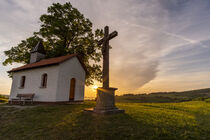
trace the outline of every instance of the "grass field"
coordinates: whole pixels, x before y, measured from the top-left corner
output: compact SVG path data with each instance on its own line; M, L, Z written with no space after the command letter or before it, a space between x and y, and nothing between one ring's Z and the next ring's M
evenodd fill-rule
M0 95L0 103L4 103L8 102L8 96L2 95Z
M210 139L210 105L209 101L194 101L178 103L117 103L117 107L127 110L125 114L111 115L106 116L89 114L90 113L84 113L82 109L92 107L96 104L94 102L88 101L83 104L77 105L49 105L22 107L17 107L19 108L4 105L0 105L0 140L19 140L23 139L28 140L32 139L35 140L51 140L91 139L89 140L98 139L105 139L109 140L116 139L131 139L154 140L173 140L175 139L180 140L184 139L195 140L205 140Z

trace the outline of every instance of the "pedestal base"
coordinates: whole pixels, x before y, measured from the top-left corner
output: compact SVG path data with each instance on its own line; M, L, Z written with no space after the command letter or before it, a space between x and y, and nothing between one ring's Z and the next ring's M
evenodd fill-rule
M87 112L90 112L100 114L113 114L124 113L125 111L121 109L116 108L115 105L115 90L117 90L117 88L98 88L97 90L96 107L89 109L84 110Z

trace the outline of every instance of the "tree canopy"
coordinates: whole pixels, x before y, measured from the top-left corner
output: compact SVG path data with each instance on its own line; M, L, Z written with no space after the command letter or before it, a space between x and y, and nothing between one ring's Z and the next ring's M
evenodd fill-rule
M93 84L93 80L101 81L101 77L102 73L101 71L101 67L99 63L101 59L102 55L100 51L101 47L97 45L98 40L103 36L103 29L97 29L94 31L92 27L92 22L82 14L78 10L72 6L70 2L63 4L58 3L54 3L48 8L47 13L40 16L41 26L40 24L40 29L38 32L34 32L32 36L26 39L21 41L17 46L13 46L11 49L4 52L7 57L3 63L5 65L11 64L14 62L27 64L30 60L30 50L37 44L39 40L42 40L44 46L46 51L46 57L49 58L61 56L69 54L77 53L83 62L86 66L88 72L86 76L86 85Z

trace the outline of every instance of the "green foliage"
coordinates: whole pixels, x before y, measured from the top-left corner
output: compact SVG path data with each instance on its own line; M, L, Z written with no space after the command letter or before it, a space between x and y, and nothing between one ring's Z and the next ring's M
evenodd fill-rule
M0 103L7 103L8 101L8 99L2 98L0 96Z
M47 14L41 15L40 19L41 23L39 32L34 32L33 36L21 41L21 43L7 51L4 52L7 58L3 63L4 65L11 64L14 62L21 63L29 63L30 55L30 51L36 44L39 40L43 40L43 42L47 55L46 53L47 58L56 57L65 55L70 54L77 53L86 66L88 73L86 76L86 85L93 84L93 79L101 81L101 74L102 76L101 67L99 64L102 56L101 51L100 52L101 47L97 45L97 41L103 36L103 32L100 28L93 31L92 24L90 20L84 17L84 15L79 12L76 8L72 7L71 3L68 2L63 5L59 3L53 3L52 6L48 7Z
M0 103L4 103L8 102L8 96L6 95L0 95Z
M209 99L205 99L206 104L207 103L210 103L210 97Z
M36 140L47 139L54 140L63 139L67 140L86 139L118 139L122 140L126 139L137 140L135 139L148 140L208 140L210 137L210 104L203 101L190 101L192 102L172 103L116 103L118 108L125 109L126 113L125 114L109 115L105 116L101 115L95 115L83 112L85 108L95 107L95 102L85 102L84 104L70 105L56 105L30 106L8 107L5 105L0 105L0 122L1 126L0 133L0 139Z
M205 98L203 97L198 97L191 100L195 101L205 101Z
M7 57L3 63L3 65L12 64L13 62L22 63L26 64L29 63L30 59L30 51L37 43L40 39L38 36L34 35L35 36L30 37L25 40L22 40L21 43L20 43L16 46L11 48L11 49L4 52Z

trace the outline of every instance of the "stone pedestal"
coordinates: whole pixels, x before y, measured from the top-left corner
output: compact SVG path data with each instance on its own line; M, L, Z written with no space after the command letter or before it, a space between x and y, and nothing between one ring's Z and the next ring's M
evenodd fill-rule
M97 91L96 105L95 107L90 109L87 109L84 111L91 112L99 114L109 114L124 113L124 110L123 110L116 108L115 103L115 90L117 90L117 88L98 88Z

